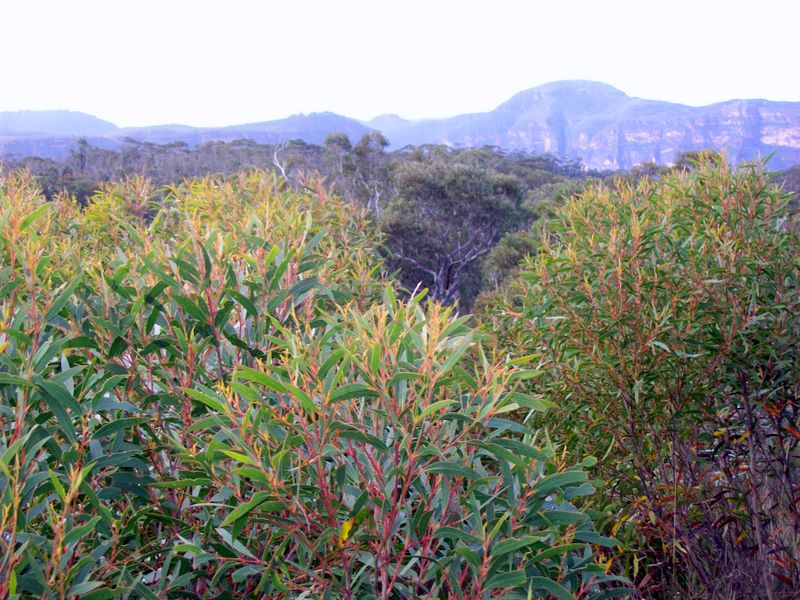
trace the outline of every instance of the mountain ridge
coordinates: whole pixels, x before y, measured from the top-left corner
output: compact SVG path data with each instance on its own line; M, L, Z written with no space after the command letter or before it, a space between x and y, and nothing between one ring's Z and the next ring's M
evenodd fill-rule
M548 83L519 92L490 111L430 119L408 120L398 115L384 114L364 122L330 112L291 115L283 119L212 128L175 125L123 128L84 113L69 111L21 111L0 113L0 155L21 155L30 151L49 158L60 158L79 137L101 138L103 147L121 147L126 138L155 143L184 142L191 146L211 141L246 139L269 144L295 139L320 144L329 133L342 132L355 139L372 130L380 130L395 148L437 142L453 146L496 146L509 150L553 154L562 159L580 159L591 169L626 169L645 162L670 163L682 151L710 148L726 151L731 161L737 163L775 154L770 165L778 169L800 162L800 103L759 99L732 99L700 107L633 97L607 83L584 80L567 80Z

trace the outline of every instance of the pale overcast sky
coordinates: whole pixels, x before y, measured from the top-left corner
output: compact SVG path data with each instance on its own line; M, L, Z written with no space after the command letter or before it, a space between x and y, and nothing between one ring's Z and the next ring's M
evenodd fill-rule
M385 112L416 119L490 110L517 92L552 80L588 79L606 82L634 96L700 105L733 98L759 98L800 101L800 77L798 73L800 0L595 0L373 1L323 0L246 1L110 0L0 0L0 110L63 108L88 112L122 126L161 124L222 125L274 119L301 112L332 111L364 120Z

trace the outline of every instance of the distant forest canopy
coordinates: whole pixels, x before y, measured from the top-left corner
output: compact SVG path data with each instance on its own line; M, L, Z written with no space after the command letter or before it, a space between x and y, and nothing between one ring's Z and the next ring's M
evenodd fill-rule
M298 139L278 144L263 144L247 139L228 142L212 141L192 147L183 142L159 144L127 138L120 150L112 150L92 145L83 137L63 160L32 156L21 158L0 158L8 167L28 169L39 181L48 198L64 190L83 201L98 189L99 184L133 175L148 177L156 186L173 185L192 177L232 175L244 169L273 170L295 183L317 172L330 182L340 187L360 179L375 178L382 169L424 156L432 156L457 162L469 162L497 169L501 172L512 172L532 188L544 183L543 174L575 178L588 176L605 177L615 172L586 170L580 159L561 160L552 155L505 150L495 147L456 149L441 145L408 146L394 151L387 151L389 141L378 133L365 134L356 144L344 132L328 135L324 144L311 144Z
M698 151L680 154L671 168L651 163L635 166L630 172L588 170L579 159L561 160L553 155L504 150L498 147L454 148L442 145L409 146L389 152L389 141L379 132L369 132L354 143L345 133L330 134L320 146L297 140L272 145L243 140L228 142L211 141L192 148L184 142L158 144L127 139L119 151L92 146L84 137L64 160L30 157L4 161L6 168L30 170L49 199L65 191L82 203L110 182L130 177L142 177L152 182L152 202L157 203L166 189L188 178L231 175L253 169L272 171L295 190L320 174L338 195L367 210L377 220L385 238L386 262L408 289L427 287L435 300L470 310L479 296L497 289L526 256L533 254L538 244L533 224L541 217L552 215L554 208L592 182L657 178L672 170L690 169ZM800 164L774 174L775 182L797 196L800 191Z

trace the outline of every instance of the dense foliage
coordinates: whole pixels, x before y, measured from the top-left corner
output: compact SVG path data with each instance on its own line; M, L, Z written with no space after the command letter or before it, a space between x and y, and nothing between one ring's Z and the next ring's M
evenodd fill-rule
M0 184L0 598L199 598L288 597L364 598L605 597L627 593L594 552L616 544L595 532L591 519L574 504L595 491L584 469L595 462L587 457L576 467L534 429L508 417L543 407L519 389L533 373L487 356L466 321L432 302L424 309L418 297L402 303L381 276L376 231L369 221L316 185L301 193L286 190L264 173L189 181L159 196L142 177L107 185L83 207L66 195L47 202L28 176L5 173Z
M428 282L432 298L446 304L454 303L463 284L464 277L475 262L487 254L504 233L515 228L524 218L522 206L522 190L516 178L503 175L491 175L487 170L460 163L451 164L435 161L417 161L404 164L397 177L398 195L389 206L381 221L393 258L406 267L404 274L407 283L411 285L419 281Z
M543 371L531 389L555 408L539 421L569 452L601 456L599 468L607 483L604 508L618 514L611 526L635 548L625 565L645 595L688 598L795 597L800 591L800 413L800 255L797 236L786 227L785 198L760 168L730 169L720 157L704 156L690 168L661 174L659 179L590 188L563 209L543 237L544 245L496 305L487 309L484 323L506 353Z
M186 177L233 176L247 168L267 169L282 177L290 188L303 191L305 184L322 175L334 193L367 211L389 235L386 240L387 260L410 290L418 286L430 288L433 297L448 304L458 302L462 310L469 310L479 291L494 289L498 274L492 265L484 277L483 258L507 231L523 231L541 214L541 204L579 189L588 175L577 161L562 162L552 156L503 151L497 148L454 149L443 146L425 146L387 152L388 141L376 131L354 143L344 134L330 134L322 146L295 141L272 145L259 144L252 141L210 142L192 148L182 143L160 145L127 140L119 152L91 146L83 139L63 162L31 157L12 162L10 166L31 171L50 199L65 189L83 203L103 184L128 177L145 177L155 185L150 195L165 196L165 186L179 185ZM423 213L433 214L434 219L421 218Z

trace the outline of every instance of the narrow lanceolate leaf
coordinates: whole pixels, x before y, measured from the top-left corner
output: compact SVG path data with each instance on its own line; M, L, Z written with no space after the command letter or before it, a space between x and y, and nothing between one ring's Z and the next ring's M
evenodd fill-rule
M238 379L242 379L259 384L280 393L286 393L287 389L285 385L270 375L261 371L252 368L241 366L236 371L234 376Z
M453 462L442 461L433 463L425 469L430 473L455 477L461 477L469 479L479 479L481 476L473 470Z
M540 562L559 555L579 551L585 548L586 544L565 544L548 548L535 554L531 559L532 562Z
M182 391L199 402L221 413L225 413L225 402L220 398L218 396L202 392L201 391L189 388L182 388Z
M96 581L86 581L73 585L67 593L67 597L71 598L74 597L82 597L92 591L104 585L102 582Z
M285 504L279 501L274 500L274 496L268 492L258 492L247 502L237 507L226 517L220 526L225 527L246 516L253 511L258 508L263 511L265 508L272 512L280 511L286 508ZM267 503L270 499L273 499L271 502Z
M536 482L534 489L540 494L548 494L553 491L572 485L576 485L585 481L589 478L586 473L582 471L568 471L554 474L545 477Z
M254 303L250 299L239 292L231 289L227 289L226 292L232 298L242 305L250 316L258 316L258 311Z
M554 404L541 398L528 394L515 392L505 396L508 400L513 402L524 408L542 412L554 407Z
M444 526L436 529L433 534L433 537L441 539L454 539L459 540L469 545L480 545L481 541L479 538L461 529L450 526Z
M72 529L64 536L64 543L69 544L76 542L87 536L93 532L97 524L101 520L101 516L95 516L83 525Z
M512 538L504 540L494 545L491 551L491 555L494 557L500 557L509 553L517 551L521 549L526 548L538 542L542 539L540 536L529 535L521 538Z
M593 531L577 531L574 536L575 540L592 544L600 545L608 547L614 547L620 544L616 539L605 537Z
M48 202L33 211L21 220L19 227L19 231L25 231L34 222L42 215L46 212L50 210L51 206Z
M310 413L314 412L318 409L316 406L307 393L306 393L298 387L287 383L285 386L288 394L293 396L304 410Z
M177 295L173 297L174 301L178 304L191 316L195 319L204 323L209 322L209 315L206 309L201 304L195 303L190 299L185 297Z
M257 460L246 455L242 453L230 450L219 450L224 454L237 461L238 462L246 464L253 466L258 466L259 464Z
M77 443L78 438L73 419L68 413L62 400L48 393L43 393L42 395L47 406L53 414L59 424L59 429L73 444Z
M438 412L443 409L455 403L455 400L441 400L431 404L423 409L420 413L420 417L423 418Z
M492 576L486 583L486 589L488 590L503 589L513 587L519 587L523 586L529 581L523 569L509 572L502 573Z
M123 418L118 418L102 426L95 431L92 436L94 438L98 438L116 433L116 432L128 429L140 424L145 423L149 420L144 417L127 417Z
M34 376L34 381L44 396L49 397L58 402L76 415L81 415L83 411L81 406L71 393L62 385L53 381L44 380L38 376Z
M63 288L58 297L52 302L45 315L45 321L48 322L52 320L65 306L74 292L81 283L80 277L77 277Z
M338 435L340 439L347 439L361 442L373 446L385 454L389 455L390 453L389 449L383 441L371 434L354 429L348 429L339 430Z
M11 385L23 387L30 385L30 382L26 379L22 377L17 375L13 375L6 373L0 373L0 384L7 385Z
M215 530L221 538L233 549L237 552L255 560L256 558L248 548L238 540L233 538L230 532L220 527Z
M473 336L471 332L469 334L465 335L455 347L451 351L449 355L443 363L439 372L443 376L447 374L458 362L472 343Z
M574 600L575 597L565 587L553 580L545 577L537 576L532 576L527 582L529 589L536 590L544 590L559 600Z
M332 402L340 401L356 397L376 397L377 393L374 389L362 384L351 383L343 386L331 393L330 398Z

